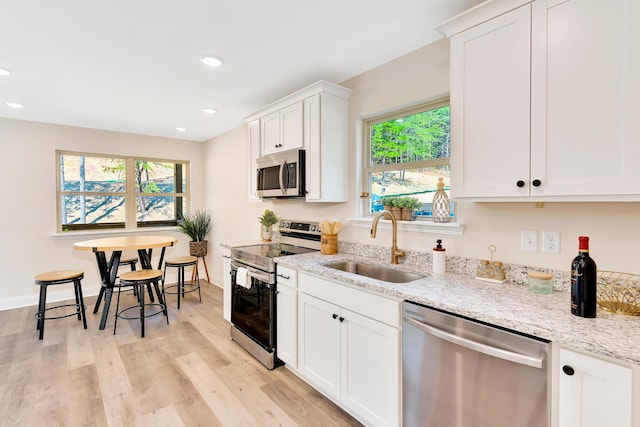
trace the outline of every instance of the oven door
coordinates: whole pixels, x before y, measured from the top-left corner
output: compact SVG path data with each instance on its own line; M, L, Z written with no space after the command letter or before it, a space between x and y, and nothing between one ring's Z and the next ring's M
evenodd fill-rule
M272 351L275 347L275 327L276 303L275 292L276 288L275 281L270 280L273 275L233 261L231 265L232 289L232 298L231 321L233 325L268 351ZM242 286L237 283L237 274L239 266L247 269L246 286Z

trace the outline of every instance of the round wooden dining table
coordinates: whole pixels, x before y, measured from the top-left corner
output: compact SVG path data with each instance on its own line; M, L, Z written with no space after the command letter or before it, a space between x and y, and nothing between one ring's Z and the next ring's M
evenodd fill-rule
M152 249L161 248L158 269L162 269L163 260L166 247L172 246L178 242L177 237L152 235L130 235L125 236L102 238L78 242L73 245L76 250L92 251L95 255L100 273L102 284L93 312L97 313L103 297L104 297L104 305L99 330L105 328L114 287L117 277L122 250L137 250L142 269L152 269ZM108 261L106 252L112 252Z

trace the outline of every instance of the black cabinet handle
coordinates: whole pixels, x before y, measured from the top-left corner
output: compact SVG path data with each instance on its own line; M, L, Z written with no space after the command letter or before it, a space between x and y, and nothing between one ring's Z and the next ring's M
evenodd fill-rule
M541 185L541 181L538 179L536 179L532 181L532 185L535 187L539 187Z
M346 319L344 317L340 317L339 320L341 323Z
M337 314L333 314L332 317L334 319L335 319L339 316Z
M567 375L570 376L574 375L575 371L572 367L568 365L564 365L562 368L563 372Z
M516 184L517 186L517 187L521 188L524 187L525 183L523 180L518 180Z

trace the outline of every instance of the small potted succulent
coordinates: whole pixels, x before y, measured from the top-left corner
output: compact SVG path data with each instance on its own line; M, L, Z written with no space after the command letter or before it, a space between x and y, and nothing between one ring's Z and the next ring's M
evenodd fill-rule
M207 242L206 237L213 227L214 224L209 211L200 210L196 210L191 213L185 213L177 222L179 229L191 238L190 247L190 256L203 257L207 255Z
M258 218L261 225L261 236L263 241L267 242L271 241L272 233L272 226L276 224L279 220L278 216L272 211L268 209L265 209L264 213Z

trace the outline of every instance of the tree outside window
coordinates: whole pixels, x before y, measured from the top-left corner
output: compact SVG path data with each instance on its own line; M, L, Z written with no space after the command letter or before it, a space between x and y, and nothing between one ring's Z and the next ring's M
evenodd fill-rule
M420 218L431 218L431 207L433 196L437 190L438 177L444 177L446 192L450 187L450 170L449 166L450 148L450 108L447 100L390 114L367 121L365 130L369 144L369 158L367 168L368 185L371 201L368 211L369 215L383 209L382 199L386 197L399 196L410 196L418 198L423 204L417 213ZM454 207L452 203L451 209L453 217Z

